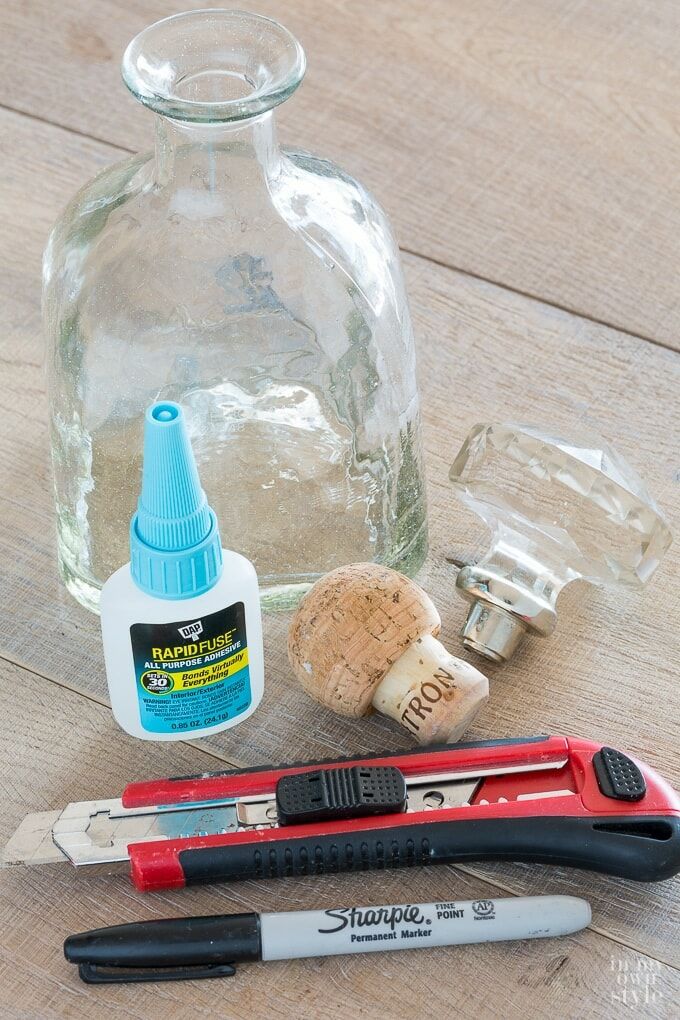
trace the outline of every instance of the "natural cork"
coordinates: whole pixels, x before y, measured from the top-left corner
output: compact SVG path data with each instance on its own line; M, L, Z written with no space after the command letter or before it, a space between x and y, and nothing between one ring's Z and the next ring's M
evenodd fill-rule
M322 577L304 598L291 624L288 647L290 663L303 688L315 699L342 716L361 717L376 709L394 718L421 743L458 739L488 696L488 680L471 665L450 655L436 638L441 626L440 616L428 595L413 581L391 569L374 564L361 563L341 567Z

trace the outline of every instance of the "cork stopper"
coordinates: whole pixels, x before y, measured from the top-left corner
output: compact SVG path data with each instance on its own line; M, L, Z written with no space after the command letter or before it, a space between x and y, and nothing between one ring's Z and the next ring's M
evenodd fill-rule
M389 568L369 563L358 563L340 567L321 578L305 597L298 609L290 628L288 648L290 662L296 676L308 694L338 714L351 717L360 717L372 711L372 702L377 689L392 666L415 641L424 636L439 634L441 623L439 614L428 595L413 581Z

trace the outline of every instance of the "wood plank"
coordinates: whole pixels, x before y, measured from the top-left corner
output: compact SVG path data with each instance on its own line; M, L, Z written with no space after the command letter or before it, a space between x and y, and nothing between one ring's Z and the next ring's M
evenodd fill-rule
M312 0L261 0L257 10L279 18L299 36L309 55L308 83L280 115L283 139L333 158L372 189L390 213L403 247L677 348L680 305L673 267L680 258L680 179L677 173L680 7L674 0L657 0L652 6L629 0L499 3L495 0L373 0L339 0L321 5ZM99 3L10 0L3 5L3 26L14 56L0 67L0 103L131 149L150 147L151 118L129 98L119 79L120 56L129 39L151 21L186 7L186 0L127 0ZM59 173L59 157L50 169Z
M96 926L175 915L264 910L322 909L340 905L496 897L495 887L445 867L388 874L341 876L196 888L155 895L137 893L123 876L92 876L61 864L41 868L0 870L0 923L3 933L0 955L0 996L3 1017L29 1020L165 1017L279 1018L300 1015L332 1020L345 1016L422 1018L454 1012L461 1017L523 1018L528 1000L535 1003L531 1016L610 1017L624 993L646 994L645 1017L668 1017L680 991L679 973L588 930L566 939L421 951L416 954L385 954L240 966L235 979L158 985L97 988L80 984L75 968L65 963L60 947L66 934ZM147 778L174 770L198 771L212 767L213 758L191 746L146 745L119 732L106 708L7 664L0 665L0 770L7 786L0 818L0 844L28 811L55 809L68 801L108 795L132 774Z
M597 424L644 473L660 502L677 521L677 391L680 360L675 354L411 257L406 266L420 348L420 377L425 419L432 537L430 558L421 578L442 611L445 643L456 653L465 606L454 593L455 571L446 556L472 551L481 535L473 520L453 502L447 479L448 466L467 429L482 417L549 421L567 429L580 420ZM0 267L0 352L3 385L16 396L0 419L0 495L6 527L0 531L0 606L3 622L0 651L34 670L103 702L106 691L97 621L71 599L56 579L35 270L46 225L79 176L88 176L108 153L104 146L5 113L5 126L32 155L28 164L6 162L7 212L0 230L21 239L10 265ZM491 670L493 697L470 735L482 737L553 731L600 739L633 750L680 786L677 713L658 709L677 703L679 552L677 544L647 592L617 594L578 586L563 595L558 633L547 642L534 641L508 666ZM247 723L204 744L218 757L247 764L405 747L409 741L381 717L355 724L317 709L295 685L285 658L286 615L266 618L267 685L263 706ZM528 869L482 868L478 872L522 889L558 887L585 891L602 917L601 923L620 940L671 963L679 963L674 930L678 883L646 888L593 876ZM25 226L22 210L38 190L41 196ZM45 168L57 163L60 171L48 176Z

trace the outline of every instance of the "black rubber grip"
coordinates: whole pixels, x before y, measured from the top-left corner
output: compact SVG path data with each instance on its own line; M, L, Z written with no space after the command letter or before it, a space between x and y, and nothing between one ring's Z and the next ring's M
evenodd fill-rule
M399 812L406 809L407 791L404 777L398 768L391 766L351 766L311 771L283 776L278 782L276 788L276 802L278 819L281 826Z
M187 884L246 879L254 879L481 861L511 861L575 867L641 881L659 881L680 872L680 818L673 816L631 816L577 818L540 816L517 819L491 819L424 823L299 839L293 838L293 830L272 841L180 851L179 858Z
M315 761L296 761L274 765L252 766L244 768L234 768L212 772L170 777L168 781L187 781L210 777L245 775L268 771L306 766L312 769L320 765L353 763L358 760L367 761L382 759L389 757L407 757L440 751L452 751L543 742L550 739L550 735L543 734L526 737L517 737L464 742L433 744L426 747L400 751L388 751L368 755L356 754L352 756L322 759Z
M625 801L634 802L642 799L646 792L646 783L643 775L637 765L629 758L621 752L604 745L593 757L593 764L599 788L603 795L611 798Z

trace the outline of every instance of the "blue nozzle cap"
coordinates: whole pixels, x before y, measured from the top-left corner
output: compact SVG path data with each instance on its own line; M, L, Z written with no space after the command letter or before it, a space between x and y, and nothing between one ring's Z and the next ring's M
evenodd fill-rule
M150 595L167 599L191 598L210 589L219 579L222 569L222 548L217 521L202 489L181 406L165 400L153 405L146 411L145 422L142 485L137 512L131 521L130 536L132 577L139 588Z

